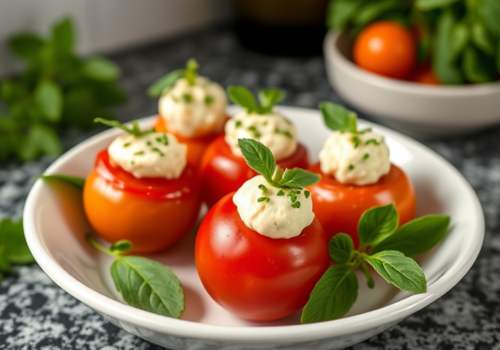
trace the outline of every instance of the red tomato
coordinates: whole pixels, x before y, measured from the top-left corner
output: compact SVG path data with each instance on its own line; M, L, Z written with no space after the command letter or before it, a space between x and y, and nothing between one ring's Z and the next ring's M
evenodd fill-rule
M320 181L308 188L311 193L315 215L322 224L328 238L339 232L350 234L357 247L359 243L357 224L363 212L368 209L377 206L394 203L400 216L400 223L405 223L415 217L416 203L414 189L407 175L396 165L391 165L390 172L379 180L376 184L361 186L341 184L330 176L322 174L318 164L311 166L311 170L321 175Z
M246 227L242 221L232 200L233 193L229 193L214 205L203 220L196 236L195 249L195 262L200 279L208 292L216 302L242 318L255 321L270 321L285 317L299 310L306 302L311 291L315 284L329 265L327 243L321 226L316 219L299 236L289 239L270 239Z
M440 82L430 66L422 66L424 67L419 67L415 72L411 78L411 80L412 80L418 83L429 85L440 85Z
M219 136L208 148L202 160L201 167L201 175L203 187L202 191L204 200L208 205L212 205L218 200L228 193L235 191L247 180L257 175L252 169L250 169L243 158L233 154L229 146L225 141L223 136ZM297 167L306 168L308 165L308 156L307 151L303 145L299 144L295 152L285 159L278 161L278 165L283 168L292 168Z
M195 175L196 171L190 166L185 169L180 178L173 180L158 178L148 178L138 179L121 168L110 163L107 150L103 150L97 156L95 166L93 170L86 180L83 192L83 200L85 212L91 225L98 235L110 242L126 239L132 242L134 252L149 253L161 251L174 244L194 227L199 212L200 204L198 179Z
M204 136L194 137L189 138L184 136L179 135L176 133L174 133L179 142L183 143L187 145L187 155L188 163L197 166L200 164L202 158L205 151L211 142L217 137L222 134L219 131L218 133ZM168 132L168 128L164 119L158 116L155 122L155 130L159 132Z
M363 69L385 76L402 79L408 77L414 69L416 62L416 45L415 40L410 30L395 22L387 21L381 21L372 24L363 29L356 39L353 50L354 62Z

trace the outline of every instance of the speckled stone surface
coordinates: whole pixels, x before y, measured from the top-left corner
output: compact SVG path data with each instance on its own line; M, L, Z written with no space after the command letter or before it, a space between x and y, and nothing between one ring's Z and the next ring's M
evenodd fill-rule
M455 288L440 300L389 330L355 347L356 350L395 349L500 349L500 126L474 135L458 137L444 141L424 141L431 147L455 165L477 191L485 212L487 229L484 247L474 267ZM320 100L340 100L326 80L322 58L283 58L269 57L247 51L239 45L232 33L226 29L214 29L193 34L162 44L115 54L112 58L123 68L123 84L129 95L129 101L119 111L119 117L126 120L155 113L156 103L145 96L144 91L150 83L165 72L182 65L187 57L196 57L202 65L202 72L225 85L240 84L252 87L277 86L288 90L286 104L305 107L316 107ZM119 349L134 350L159 348L115 327L89 308L74 299L59 288L36 266L18 268L15 273L0 283L0 349ZM0 164L0 217L21 215L23 204L34 178L42 172L52 160L45 159L28 164ZM68 148L92 134L72 132L65 136Z

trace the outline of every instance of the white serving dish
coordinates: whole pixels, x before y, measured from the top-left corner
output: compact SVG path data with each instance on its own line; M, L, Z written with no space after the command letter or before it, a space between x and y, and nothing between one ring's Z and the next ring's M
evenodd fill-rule
M328 78L338 94L351 104L363 112L372 115L387 124L412 135L421 136L446 136L471 132L500 123L500 83L491 83L474 85L454 86L431 86L393 79L374 74L359 68L351 60L351 43L347 36L330 31L327 35L324 42L324 50L325 62Z
M192 237L188 237L170 251L155 257L170 266L179 276L185 288L187 305L183 319L179 320L150 313L123 304L112 286L108 272L109 260L88 246L84 239L86 223L77 191L59 189L37 181L29 194L24 211L24 228L28 244L37 262L52 280L71 295L103 315L115 324L138 336L171 349L331 349L342 348L362 341L397 323L441 297L457 283L471 267L481 248L484 231L483 213L475 193L456 169L425 146L386 128L363 122L386 135L393 162L399 165L409 174L417 190L417 209L419 215L436 212L449 214L453 219L453 227L446 239L429 254L421 259L428 281L428 292L417 295L400 293L378 280L375 290L369 292L362 282L358 301L348 316L339 320L299 326L296 316L271 324L254 324L239 320L216 304L204 290L197 276L192 259ZM90 171L97 151L107 146L120 131L110 130L93 137L67 152L48 168L47 173L61 173L84 176ZM301 141L307 145L312 155L316 155L328 134L317 111L287 107L281 108L299 127ZM151 124L153 118L144 119L142 124Z

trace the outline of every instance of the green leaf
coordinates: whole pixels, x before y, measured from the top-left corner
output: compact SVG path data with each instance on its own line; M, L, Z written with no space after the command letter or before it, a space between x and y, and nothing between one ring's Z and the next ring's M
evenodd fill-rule
M416 0L415 4L416 8L423 11L427 11L439 8L447 7L452 4L457 2L460 0Z
M390 250L386 250L365 257L365 259L385 281L393 285L402 290L418 293L422 293L426 291L427 285L425 274L419 265L411 258L398 251Z
M286 94L284 91L276 88L269 88L267 89L260 90L258 95L260 104L260 113L267 113L271 112L275 105L278 104L285 98Z
M358 290L358 284L356 276L348 267L339 265L330 267L316 284L310 295L309 299L302 311L301 318L301 323L308 323L332 320L342 317L349 311L357 298Z
M120 240L118 241L113 243L109 248L110 252L113 253L119 253L121 254L126 253L132 249L132 243L128 240Z
M361 217L358 224L358 231L360 240L362 245L367 245L375 243L391 235L397 228L399 223L399 219L397 211L393 204L387 204L389 205L375 207L365 211Z
M396 10L404 8L405 4L400 0L382 0L380 1L376 1L366 2L363 7L358 10L355 16L354 21L356 25L360 26L364 26L369 23L373 21L385 13Z
M477 8L477 12L479 16L482 20L490 32L498 38L500 37L500 20L499 22L500 14L500 2L497 0L476 0Z
M85 178L74 176L62 174L45 174L40 177L44 181L52 182L52 181L65 183L75 187L82 190L84 187L85 182Z
M152 85L148 90L149 96L154 97L158 97L165 93L165 91L173 86L179 79L183 77L184 73L184 69L178 69L180 70L175 70L169 73L161 78Z
M73 22L71 18L67 17L60 20L53 25L51 30L51 34L52 44L54 48L56 55L62 56L66 56L73 52L75 43L75 35Z
M497 45L496 56L496 66L497 72L500 72L500 40Z
M328 102L324 102L319 105L325 125L330 129L336 131L346 132L350 132L355 133L357 130L357 116L355 112L347 110L346 108L340 105Z
M3 279L4 273L7 273L11 271L11 264L8 257L7 248L5 245L0 244L0 281Z
M196 81L197 73L199 66L196 60L191 58L187 61L186 66L184 72L184 76L187 81L190 85L194 85Z
M111 127L120 129L136 137L140 137L154 132L154 129L148 129L142 130L139 125L137 121L133 121L130 125L124 124L117 120L112 120L101 118L95 118L93 122L101 124Z
M96 57L88 59L84 62L83 69L83 73L88 77L95 80L102 81L113 81L117 79L120 75L120 69L112 62L104 58L100 57Z
M296 188L303 188L307 186L311 185L319 181L320 177L316 174L305 170L300 168L295 168L291 169L285 169L284 173L278 183L279 187Z
M38 85L35 91L35 101L37 105L47 120L52 122L56 122L61 119L61 115L63 104L63 98L61 89L55 82L48 80L42 80Z
M338 233L331 238L329 242L329 254L331 259L338 264L344 264L350 261L353 251L353 243L352 239L348 234L342 233Z
M413 257L428 251L443 239L449 231L450 217L445 215L426 215L413 220L401 226L395 233L373 246L372 252L379 252L385 250L394 250L399 251L407 256Z
M160 263L153 260L134 256L117 257L111 267L111 275L117 289L128 304L154 313L176 318L180 317L184 309L184 293L180 282L176 275L168 268Z
M465 22L458 22L453 28L451 34L450 51L450 60L453 61L462 54L468 43L469 39L469 28Z
M7 219L7 218L0 221L0 248L4 247L4 253L2 254L5 258L3 263L5 266L5 260L10 264L29 264L35 261L34 260L28 247L24 235L22 219L15 220ZM0 260L0 270L2 270L2 263Z
M254 96L249 90L244 87L240 86L229 86L227 89L228 96L231 101L236 104L246 109L247 113L257 112L259 109Z
M330 1L328 6L327 13L327 26L336 30L341 31L345 30L347 26L353 19L357 11L362 4L364 0L337 0L335 1Z
M46 126L40 124L36 124L31 127L17 152L19 156L22 159L26 161L32 160L42 155L56 156L62 152L62 146L56 133L51 129Z
M460 71L456 64L451 60L453 52L451 47L452 45L451 32L455 25L455 19L451 11L447 11L440 15L437 24L437 33L435 43L435 53L433 63L433 71L437 74L439 81L448 84L462 84L464 80Z
M481 53L477 50L472 47L467 47L464 53L463 62L463 69L466 77L470 82L475 83L483 83L495 80L496 76L496 69L494 62L488 59L485 55Z
M269 149L259 142L252 139L239 139L238 143L244 157L249 167L265 177L267 181L272 183L272 178L274 173L276 169L276 163L274 157Z
M472 26L472 39L475 45L485 53L492 56L495 52L495 42L490 36L486 28L483 24L479 22L475 22Z
M44 40L39 36L35 34L31 33L19 33L14 35L8 39L8 46L12 53L19 57L23 59L32 61L36 58L44 44Z

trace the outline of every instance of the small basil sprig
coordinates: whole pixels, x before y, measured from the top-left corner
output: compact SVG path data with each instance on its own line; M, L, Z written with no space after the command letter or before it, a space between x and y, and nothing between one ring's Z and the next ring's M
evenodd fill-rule
M34 260L26 243L24 235L22 219L13 219L5 218L0 220L0 281L3 279L4 275L10 273L13 265L30 264L34 262Z
M116 120L112 120L101 118L95 118L93 122L112 127L119 128L127 133L132 135L136 137L140 137L154 132L154 129L148 129L142 130L139 125L138 121L133 121L130 125L124 124Z
M91 235L87 235L87 241L96 249L114 258L111 268L111 275L115 286L127 304L134 306L147 311L171 317L179 318L184 310L184 293L179 279L171 270L162 264L154 260L136 256L125 256L132 248L131 242L127 240L121 240L113 243L108 249L95 240Z
M328 269L316 284L302 312L301 321L305 323L325 321L340 318L349 311L357 298L358 292L358 282L355 272L360 271L364 274L368 287L373 288L374 283L369 266L387 282L402 290L417 293L425 293L427 286L426 278L422 269L412 257L427 251L444 238L449 230L450 218L445 215L429 215L420 217L398 227L399 218L393 203L385 206L375 207L364 212L359 221L358 230L361 244L359 249L355 249L351 237L344 233L339 233L333 236L329 243L329 255L335 264Z
M276 187L285 188L303 188L319 181L319 177L318 175L300 168L286 169L284 171L278 167L271 151L261 143L252 139L239 139L238 143L247 164L251 168L264 177L268 183Z
M85 178L74 176L55 173L57 174L45 174L41 176L41 179L45 181L51 182L51 181L63 183L76 187L78 189L83 189L85 182Z
M184 78L187 80L188 84L193 85L196 83L197 73L199 66L196 60L192 58L188 60L184 69L178 69L171 72L165 75L154 83L148 90L149 96L154 97L158 97L162 95L178 81L179 79Z
M319 107L325 124L329 129L335 131L356 133L358 131L357 126L357 114L354 112L347 109L341 105L329 102L322 102Z
M242 86L228 86L227 91L230 100L234 103L244 108L249 113L265 114L272 112L273 108L284 99L286 95L284 91L276 88L269 88L258 91L258 98L256 99L250 90Z

